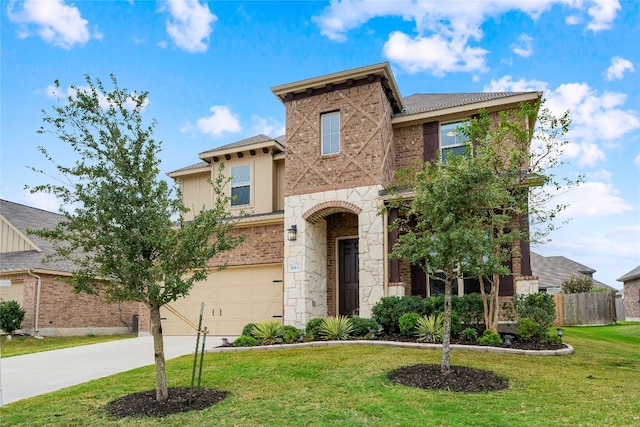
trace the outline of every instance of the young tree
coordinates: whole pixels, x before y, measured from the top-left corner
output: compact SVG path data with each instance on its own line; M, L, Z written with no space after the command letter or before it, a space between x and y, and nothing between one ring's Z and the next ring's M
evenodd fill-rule
M159 175L160 143L153 138L154 120L148 125L143 124L142 111L148 104L147 91L140 94L119 88L116 79L112 74L113 90L107 92L99 79L86 78L87 87L72 86L65 104L54 107L52 115L44 110L44 124L38 132L52 134L71 147L76 155L76 160L68 165L57 164L44 147L38 148L59 172L52 182L31 188L31 192L45 192L55 195L62 203L60 211L66 218L53 229L37 230L32 232L54 243L55 258L74 261L76 268L70 280L75 291L104 296L108 302L136 301L144 303L150 310L156 369L156 400L165 401L168 396L160 307L188 294L195 283L206 279L209 259L218 253L232 249L242 241L243 237L233 237L230 232L235 222L226 210L229 199L222 191L227 180L220 174L212 184L215 195L215 205L210 209L204 209L189 222L183 221L183 215L187 210L182 202L179 189L172 189ZM30 169L48 175L43 170Z
M469 272L479 278L484 307L486 328L497 331L499 308L500 277L514 273L506 266L513 255L518 254L520 241L542 242L555 227L553 220L567 206L553 203L552 198L561 189L566 189L580 183L582 178L557 178L553 170L562 165L561 157L568 141L564 139L571 123L568 111L559 117L554 116L541 102L533 103L522 103L516 108L499 112L493 116L483 110L461 130L474 145L474 158L477 163L485 164L501 182L504 191L499 203L487 213L485 224L488 251L480 256L475 264L470 266ZM490 285L489 296L485 290L485 279Z
M396 221L393 226L399 228L401 233L393 249L393 256L409 260L416 265L420 265L427 275L434 277L438 273L444 274L445 291L444 306L444 328L441 370L444 375L450 373L451 304L453 281L461 276L488 251L484 222L489 210L501 203L504 192L499 181L488 166L467 156L448 157L447 162L425 163L417 173L410 173L408 177L414 196L402 206L406 216Z

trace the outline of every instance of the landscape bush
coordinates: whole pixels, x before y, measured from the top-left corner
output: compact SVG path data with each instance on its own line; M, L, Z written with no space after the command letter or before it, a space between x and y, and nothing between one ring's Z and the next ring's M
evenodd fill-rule
M589 276L582 274L577 275L572 275L561 284L562 292L565 294L579 293L590 292L593 287L593 279Z
M470 293L460 297L453 297L452 302L452 308L459 316L461 323L466 327L473 327L477 330L484 329L484 308L481 295L478 293Z
M537 337L540 338L541 329L540 325L531 318L526 317L519 319L516 329L517 334L524 340L527 341L531 340ZM546 332L546 327L543 331Z
M478 333L476 329L472 327L468 327L464 329L463 329L460 334L460 338L465 341L474 343L477 341L478 337Z
M291 325L284 325L282 328L282 333L283 341L288 344L294 343L298 341L299 335L302 331Z
M502 340L499 334L493 330L487 329L480 338L477 339L477 344L485 346L499 346L502 344Z
M21 308L18 302L14 300L7 301L0 301L0 328L6 333L10 335L15 331L21 328L25 314L25 310Z
M349 338L353 332L352 320L350 318L343 316L332 316L323 319L318 330L318 333L321 338L327 340L345 340Z
M369 318L363 318L355 316L351 318L353 329L352 335L355 337L365 337L369 335L371 330L375 330L376 332L380 329L380 325L373 319Z
M518 320L528 318L534 321L538 326L535 336L542 337L547 334L549 329L556 317L556 309L555 302L552 295L545 293L540 292L526 295L519 295L514 297L512 301L504 306L507 317L513 320L514 316L514 312Z
M318 333L320 326L322 323L324 319L322 318L313 318L315 319L310 319L306 325L305 330L306 334L314 339L318 339L319 337L319 333Z
M241 335L246 336L253 336L252 333L255 326L255 323L248 323L247 326L246 324L242 330L242 331Z
M401 335L408 336L415 336L417 333L417 326L420 315L414 312L409 312L411 313L406 313L399 317L399 330Z
M254 323L255 324L251 334L254 337L263 345L268 345L280 342L282 342L283 336L283 326L280 320L273 319L269 319Z
M384 297L373 307L372 311L373 317L382 328L385 333L391 334L395 334L399 333L399 319L403 314L411 312L423 314L423 299L419 296L406 296L402 297L392 296L390 297Z
M241 335L241 336L235 339L232 344L233 347L246 347L257 346L259 343L257 339L251 336L245 335Z
M425 342L438 343L442 342L442 339L444 331L444 316L440 313L427 316L423 316L418 319L417 330L418 340Z

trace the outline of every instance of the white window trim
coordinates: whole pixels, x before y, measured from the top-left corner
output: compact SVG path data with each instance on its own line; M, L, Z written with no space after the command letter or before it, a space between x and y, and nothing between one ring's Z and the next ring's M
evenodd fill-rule
M249 199L247 203L240 203L234 204L233 198L230 202L232 208L239 208L251 206L252 199L253 185L252 181L253 181L252 165L250 163L239 165L230 167L230 175L231 179L230 184L231 194L233 197L233 189L237 187L242 187L249 186ZM233 172L234 168L241 168L244 167L249 167L249 179L247 183L242 182L240 185L233 183Z
M328 156L338 154L340 153L341 146L340 123L340 111L334 111L320 114L321 134L321 156ZM335 151L325 152L325 135L331 136L332 135L337 135L337 150ZM337 130L330 129L330 132L325 133L324 118L333 116L337 116L338 122L337 126ZM330 150L333 147L329 147Z
M461 147L464 147L468 145L468 141L464 140L459 143L444 146L442 137L443 133L443 127L450 125L455 125L453 129L449 130L448 134L451 133L449 136L455 136L460 132L455 132L455 128L459 126L469 122L471 119L463 119L461 120L457 120L452 122L448 122L440 123L440 127L438 135L439 139L440 150L440 158L443 162L446 161L445 150L448 150Z

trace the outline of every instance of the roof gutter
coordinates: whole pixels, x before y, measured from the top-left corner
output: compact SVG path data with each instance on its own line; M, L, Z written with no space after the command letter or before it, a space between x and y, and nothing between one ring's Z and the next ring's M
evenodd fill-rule
M39 326L39 313L40 309L41 289L41 285L42 281L41 277L35 274L31 272L33 271L28 269L27 274L37 279L36 301L35 310L34 332L34 336L38 336Z

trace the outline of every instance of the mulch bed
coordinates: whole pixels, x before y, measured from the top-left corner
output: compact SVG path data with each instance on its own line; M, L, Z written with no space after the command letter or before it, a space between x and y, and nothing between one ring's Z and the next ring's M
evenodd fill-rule
M188 387L168 388L168 398L166 402L160 403L156 401L156 389L130 394L119 398L109 403L106 408L107 412L112 416L118 418L131 417L163 417L172 414L189 411L205 409L227 398L228 392L214 389L202 388L199 394Z
M395 383L407 386L425 389L440 390L464 393L488 392L508 389L508 379L491 372L462 366L451 366L451 370L449 374L445 375L440 372L440 365L417 364L409 366L401 367L389 372L388 376L389 380Z

